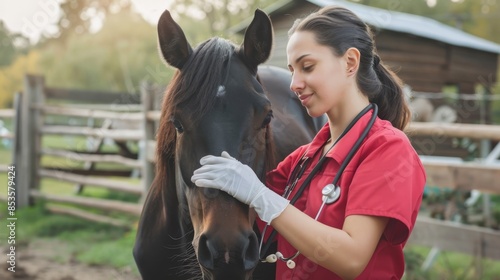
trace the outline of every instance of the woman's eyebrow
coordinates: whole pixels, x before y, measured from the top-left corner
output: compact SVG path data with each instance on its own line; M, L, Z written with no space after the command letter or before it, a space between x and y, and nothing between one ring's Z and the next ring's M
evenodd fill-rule
M297 64L304 58L310 55L311 54L305 54L300 56L295 60L295 64ZM288 65L289 69L291 66L289 63Z

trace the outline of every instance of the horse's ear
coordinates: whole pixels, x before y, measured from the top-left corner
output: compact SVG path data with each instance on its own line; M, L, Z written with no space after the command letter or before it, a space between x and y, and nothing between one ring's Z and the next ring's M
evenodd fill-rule
M248 27L245 32L244 40L240 50L243 56L243 58L249 67L256 72L258 65L265 62L269 57L271 52L273 41L273 30L271 21L267 14L258 8L255 12L253 20Z
M159 19L157 28L158 32L159 46L162 55L168 64L177 68L181 69L191 54L192 52L192 48L188 42L184 33L180 26L174 21L169 11L165 10Z

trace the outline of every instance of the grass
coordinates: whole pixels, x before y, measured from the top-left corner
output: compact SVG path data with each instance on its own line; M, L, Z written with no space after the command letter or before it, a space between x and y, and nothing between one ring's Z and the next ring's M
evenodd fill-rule
M130 267L138 276L138 272L132 257L132 250L136 231L124 229L105 224L89 222L85 220L69 216L52 214L47 211L44 203L37 203L37 205L32 207L27 207L17 210L16 214L19 226L16 230L16 245L21 245L35 242L54 243L53 249L58 251L53 260L64 265L69 259L75 259L84 263L98 265L109 265L117 268ZM1 227L0 236L2 240L6 240L8 234L6 227ZM1 209L7 209L6 203L2 202L0 205ZM2 216L4 216L5 211L2 211Z
M109 265L117 268L128 267L137 275L139 275L132 255L132 250L135 238L137 218L123 213L110 211L104 212L97 209L91 209L72 205L64 205L70 207L83 208L87 211L100 214L124 221L131 225L132 229L128 230L105 224L91 222L71 216L52 214L46 210L46 205L62 205L58 203L48 203L38 200L35 206L17 209L16 214L19 219L19 225L16 230L16 244L21 246L29 243L54 244L50 249L59 251L53 256L53 260L63 265L72 260L76 260L91 265ZM44 136L42 143L43 148L71 149L76 150L86 150L86 138L76 137ZM140 200L138 196L109 190L96 186L85 186L80 196L125 201L136 203ZM75 195L75 184L44 177L40 183L39 189L44 193L63 195ZM75 160L48 156L42 156L41 161L42 166L66 168L81 168L83 163ZM9 165L12 158L11 151L4 147L0 146L0 164ZM116 169L124 165L106 163L97 164L97 168ZM112 145L103 145L100 151L111 152L116 152L117 148ZM0 172L0 186L7 186L7 173ZM7 206L5 202L0 202L0 217L5 217ZM2 241L7 239L7 227L0 227L0 237ZM120 178L116 180L124 180L131 183L138 183L140 179ZM0 194L6 196L6 187L0 187Z
M412 245L410 245L405 248L405 255L407 264L407 268L405 274L405 279L408 280L447 279L478 279L476 273L476 261L472 256L454 252L440 252L434 263L428 271L422 271L420 268L426 257L429 253L431 249L427 247ZM482 274L479 279L486 280L500 280L500 263L498 260L482 259L479 264L482 270Z

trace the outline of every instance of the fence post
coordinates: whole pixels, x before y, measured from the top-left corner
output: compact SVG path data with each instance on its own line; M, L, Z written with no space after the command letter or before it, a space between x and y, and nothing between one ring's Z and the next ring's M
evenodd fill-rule
M38 172L40 160L40 156L41 138L38 130L43 123L41 116L40 111L35 108L35 105L42 105L44 102L44 76L25 75L24 82L24 90L21 105L21 114L20 139L18 142L22 148L20 154L18 174L16 174L19 179L19 183L17 191L18 201L18 206L21 207L31 205L30 192L33 189L38 188L39 184L39 179Z
M16 169L16 175L14 178L14 183L16 187L16 200L18 206L21 207L28 204L28 197L21 186L20 182L22 183L21 179L17 175L21 175L20 171L21 155L21 133L20 129L21 125L21 110L22 94L18 91L14 96L13 110L15 110L12 127L13 127L13 134L14 138L12 142L12 156L11 158L12 164Z
M149 143L155 140L155 130L154 121L148 119L148 112L153 110L154 106L154 88L152 84L147 81L143 81L140 88L141 92L142 105L144 117L142 126L143 126L144 137L143 138L142 143L139 143L141 149L143 154L142 159L143 163L142 176L142 181L144 190L142 199L145 199L147 193L154 178L154 170L155 166L153 162L151 162L148 155L151 153Z

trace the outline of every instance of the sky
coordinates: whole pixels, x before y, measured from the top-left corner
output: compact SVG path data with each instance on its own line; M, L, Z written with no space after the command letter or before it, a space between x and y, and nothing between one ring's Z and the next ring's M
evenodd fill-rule
M54 23L56 23L60 15L59 8L59 4L63 0L0 0L0 18L11 32L16 33L21 33L30 39L31 43L35 43L43 32L54 33ZM149 23L155 24L163 11L168 8L172 0L130 0L133 4L134 9L138 11ZM99 23L97 21L94 28L98 28Z

